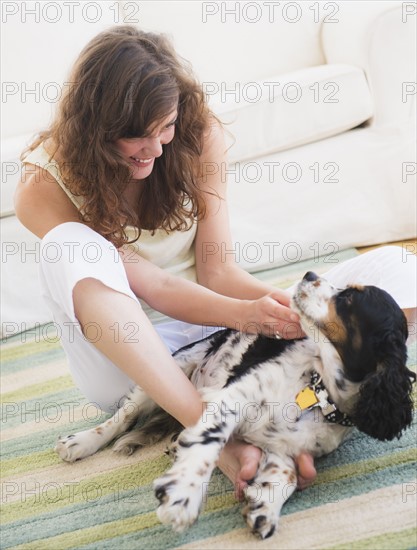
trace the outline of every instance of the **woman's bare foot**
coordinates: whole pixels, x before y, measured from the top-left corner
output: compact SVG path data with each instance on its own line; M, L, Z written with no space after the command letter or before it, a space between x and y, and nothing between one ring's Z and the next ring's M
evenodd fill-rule
M301 453L296 459L297 470L298 472L297 487L300 491L304 489L311 485L315 478L317 474L314 464L313 456L307 453Z
M235 495L238 500L242 500L244 496L244 490L247 486L248 482L255 477L259 464L261 458L262 452L259 448L239 440L231 439L221 453L219 458L218 465L222 472L233 482L235 489ZM296 461L298 472L298 489L304 489L312 483L316 476L316 471L314 465L313 457L306 452L298 456Z
M231 439L222 451L218 461L218 466L221 470L232 482L235 488L235 495L238 500L242 500L244 496L244 490L248 483L247 482L255 477L259 464L261 458L262 452L259 448L239 440Z

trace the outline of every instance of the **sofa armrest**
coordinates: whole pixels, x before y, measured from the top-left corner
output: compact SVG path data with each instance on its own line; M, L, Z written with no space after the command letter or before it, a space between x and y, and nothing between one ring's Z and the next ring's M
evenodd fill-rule
M415 27L417 16L414 2L388 2L362 2L359 10L353 2L339 2L338 22L322 24L322 38L323 50L327 63L340 63L356 65L365 71L374 101L374 116L369 120L369 125L386 126L402 126L409 123L415 117L416 103L416 68Z

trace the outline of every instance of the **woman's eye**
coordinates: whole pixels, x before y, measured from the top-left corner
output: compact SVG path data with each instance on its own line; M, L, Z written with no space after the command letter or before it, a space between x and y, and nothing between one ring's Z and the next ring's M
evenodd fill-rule
M141 137L131 137L129 138L125 138L125 141L130 144L134 142L137 142L141 140L143 138Z

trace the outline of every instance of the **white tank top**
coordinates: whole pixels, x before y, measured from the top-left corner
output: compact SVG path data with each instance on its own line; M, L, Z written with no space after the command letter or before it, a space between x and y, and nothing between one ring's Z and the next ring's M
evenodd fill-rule
M187 231L175 231L168 233L163 229L156 229L153 236L150 230L142 230L139 239L134 243L127 246L144 258L161 268L165 269L172 274L181 276L196 283L194 241L198 224L194 222ZM49 154L41 143L37 148L28 154L22 162L29 163L47 170L54 178L76 207L82 212L82 199L72 194L63 181L58 164ZM141 304L145 312L154 324L168 319L164 315L154 310L141 299ZM127 226L126 231L129 239L136 237L136 232L134 226Z

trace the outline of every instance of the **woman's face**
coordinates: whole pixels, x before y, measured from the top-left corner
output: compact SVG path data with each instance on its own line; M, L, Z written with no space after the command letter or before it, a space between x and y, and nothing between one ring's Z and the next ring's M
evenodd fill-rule
M148 135L144 137L132 138L124 138L120 139L115 142L116 148L129 163L131 166L133 179L140 180L144 179L150 175L152 171L155 159L161 156L163 152L162 146L172 141L175 133L175 122L178 114L176 109L171 113Z

